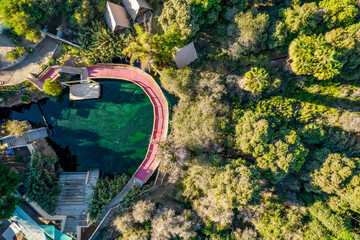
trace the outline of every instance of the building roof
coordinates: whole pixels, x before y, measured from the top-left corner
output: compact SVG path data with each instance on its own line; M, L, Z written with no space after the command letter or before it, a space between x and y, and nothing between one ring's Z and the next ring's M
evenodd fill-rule
M46 232L47 236L49 236L51 240L71 240L73 239L69 236L63 233L54 227L55 226L49 225L38 225Z
M41 227L39 227L37 223L29 216L18 206L16 206L15 209L14 213L10 220L15 222L19 229L25 235L26 239L33 240L47 240L45 232Z
M121 6L110 2L107 2L107 7L109 14L110 18L112 19L111 24L112 22L112 30L116 30L115 29L116 26L120 26L128 28L130 28L130 23L128 18L127 17L126 9Z
M140 9L143 8L152 10L152 9L148 3L144 0L123 0L123 5L125 6L126 10L134 21L135 21L136 18Z
M196 50L193 42L191 42L191 43L182 48L178 50L174 58L176 64L179 69L183 68L198 58Z

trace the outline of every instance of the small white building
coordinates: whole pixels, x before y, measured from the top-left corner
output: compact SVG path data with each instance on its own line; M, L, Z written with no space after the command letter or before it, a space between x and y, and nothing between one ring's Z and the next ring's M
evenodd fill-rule
M107 2L107 7L106 5L107 10L105 13L105 18L107 26L112 30L110 31L120 31L120 32L130 27L131 29L130 24L125 8L119 5L109 2Z
M133 20L134 21L140 24L151 17L151 10L153 10L148 3L144 0L123 0L123 4L130 16Z
M179 69L183 68L191 63L191 62L195 61L198 57L193 41L191 43L180 49L179 49L174 57L174 62L175 60L176 65Z

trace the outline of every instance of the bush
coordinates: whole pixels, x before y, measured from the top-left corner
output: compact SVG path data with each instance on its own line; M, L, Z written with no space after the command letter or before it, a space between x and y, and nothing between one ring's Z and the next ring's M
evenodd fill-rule
M49 79L46 79L43 87L43 91L47 94L52 96L56 96L60 95L60 94L62 90L61 85L58 81L47 78Z
M6 36L12 40L15 44L19 44L21 40L21 37L15 33L12 29L6 29L4 32Z
M25 54L28 51L23 47L16 47L15 49L11 51L6 53L6 58L11 61L14 61Z
M31 99L28 95L23 95L21 98L22 102L27 103L28 103L32 100Z
M17 120L9 120L5 126L2 127L6 130L7 135L14 135L17 137L24 135L29 129L28 124L27 126L26 122ZM2 133L4 133L3 131Z
M93 189L94 190L91 196L90 202L88 205L88 211L90 215L90 218L92 221L96 221L100 214L105 208L108 203L115 197L117 196L129 180L129 176L124 174L120 176L116 176L112 179L108 178L109 177L99 179Z

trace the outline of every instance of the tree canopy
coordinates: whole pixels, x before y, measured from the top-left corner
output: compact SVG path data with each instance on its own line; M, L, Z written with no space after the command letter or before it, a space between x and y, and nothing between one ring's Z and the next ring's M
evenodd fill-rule
M7 125L3 126L4 130L2 133L9 135L13 135L17 137L24 135L30 129L26 122L24 121L14 120L10 120L5 124Z
M51 78L47 78L49 79L46 79L43 87L43 91L47 94L52 96L56 96L60 95L60 94L62 90L61 83L56 80L52 80Z
M15 195L20 183L21 175L14 172L9 169L11 168L4 165L0 162L0 192L1 196L0 203L0 220L5 220L11 217L12 216L14 211L15 211L15 206L21 202L21 199L15 196Z
M56 205L58 200L58 196L61 192L61 186L59 182L59 177L62 169L57 166L57 157L51 156L45 156L41 157L38 153L34 153L31 158L29 169L29 173L27 174L27 178L24 185L26 189L25 195L32 201L36 202L41 206L50 211L54 209Z
M331 45L327 43L323 35L315 36L304 36L304 35L297 38L291 42L289 49L289 54L291 61L291 68L295 73L300 75L311 74L320 80L325 80L330 79L339 74L343 64L340 62L339 57L335 49Z
M265 68L252 67L249 71L245 73L244 78L246 86L250 89L251 92L255 93L264 91L269 85L270 77Z

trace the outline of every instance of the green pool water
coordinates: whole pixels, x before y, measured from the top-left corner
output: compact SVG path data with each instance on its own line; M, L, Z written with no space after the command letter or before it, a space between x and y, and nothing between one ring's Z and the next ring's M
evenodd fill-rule
M78 101L69 101L66 94L64 98L61 102L48 101L40 106L48 122L53 128L53 136L50 137L52 143L61 159L61 163L66 171L83 171L92 168L101 168L102 173L106 175L127 172L130 168L139 166L143 160L146 154L153 125L153 108L149 99L142 89L136 85L125 81L100 81L102 85L102 99ZM39 108L36 104L32 104L29 109L25 109L22 113L13 111L11 118L16 119L23 120L27 119L33 122L43 122L41 113ZM77 164L76 170L73 164L75 160ZM61 148L56 148L57 144Z

